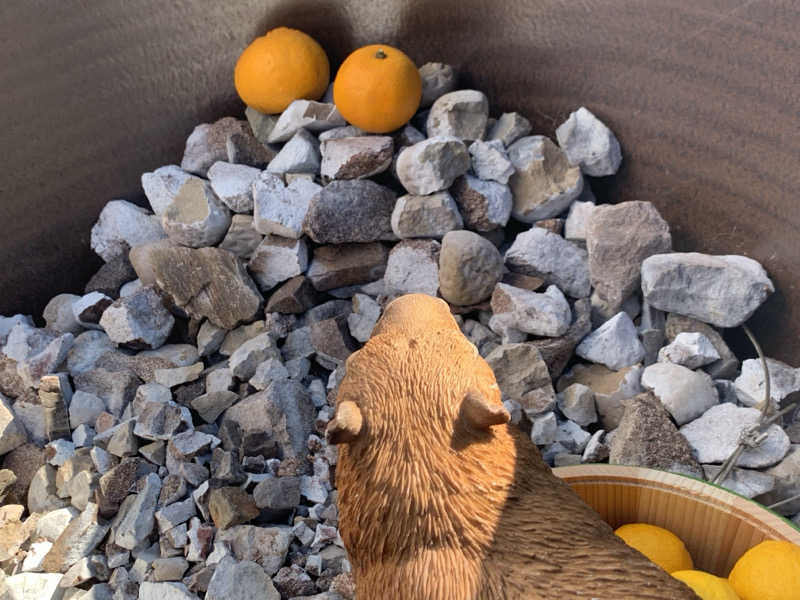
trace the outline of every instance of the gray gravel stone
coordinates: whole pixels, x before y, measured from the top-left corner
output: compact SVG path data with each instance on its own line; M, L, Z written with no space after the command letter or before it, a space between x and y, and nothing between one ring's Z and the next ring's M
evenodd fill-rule
M568 452L582 455L583 452L591 437L591 434L584 430L578 425L570 420L566 420L559 423L556 432L556 441L564 446Z
M205 319L199 329L196 340L199 355L204 357L214 354L220 347L228 331L217 326Z
M532 442L537 445L548 445L555 442L558 428L558 425L555 413L551 411L537 416L533 417L532 422L532 426L530 436Z
M249 166L220 161L213 164L208 171L208 177L211 187L218 198L229 208L234 212L239 213L249 212L253 210L252 184L261 174L260 170Z
M488 100L482 92L475 90L458 90L441 95L432 105L426 123L426 129L429 137L444 136L450 136L469 141L483 139L485 133L488 117Z
M323 188L312 181L304 179L295 179L286 186L280 176L264 171L259 178L254 181L252 191L255 203L254 222L255 229L264 234L273 234L289 238L299 238L303 232L302 227L312 198Z
M73 294L58 294L51 299L44 309L43 314L48 329L63 333L70 333L76 336L82 332L83 328L77 320L72 310L72 304L81 297Z
M701 333L691 333L685 332L680 334L668 345L663 347L658 354L658 361L675 363L691 369L695 369L713 362L719 359L720 355L709 340Z
M187 521L196 515L196 506L193 498L190 496L182 501L172 503L162 508L154 513L159 532L163 534L167 531Z
M608 431L615 429L619 424L624 411L624 401L642 392L642 388L640 384L642 367L637 365L616 371L612 371L603 365L597 364L590 365L578 364L573 367L571 371L559 379L557 388L560 392L573 383L581 383L591 388L595 395L595 404L603 426Z
M76 337L72 346L67 355L67 369L73 377L94 368L100 357L111 351L115 350L115 345L104 332L97 330L85 331Z
M349 137L358 137L367 135L367 132L357 127L350 125L344 125L346 126L337 127L324 131L317 136L320 142L323 142L327 140L337 139Z
M250 215L234 214L231 219L231 224L226 233L224 238L219 244L219 248L230 252L243 260L248 260L255 249L264 238L254 227L254 218Z
M28 438L26 430L23 424L15 415L7 398L0 394L0 455L6 454L27 442Z
M476 304L488 298L502 275L502 257L494 245L486 239L472 232L461 230L448 232L443 238L439 261L439 277L441 296L452 304L463 305Z
M689 422L701 416L712 407L718 403L718 395L711 379L707 374L700 371L692 371L682 366L670 363L658 363L646 367L642 374L641 384L645 389L652 390L673 417L679 426ZM713 462L703 460L699 462Z
M697 332L702 334L709 340L720 355L720 360L710 364L703 369L714 379L733 379L738 375L740 365L739 361L727 345L720 334L714 327L692 318L679 315L673 313L668 315L664 324L663 319L653 326L664 330L667 341L672 342L682 332ZM650 314L658 309L649 309ZM645 301L644 307L650 307ZM662 311L656 311L662 316Z
M558 216L581 194L584 182L579 168L570 166L565 154L548 138L541 136L527 136L519 139L508 148L509 157L517 171L509 180L514 200L512 214L516 220L529 223Z
M581 457L581 463L598 463L608 461L610 450L607 444L602 441L605 431L601 429L597 431L592 435L587 444Z
M645 351L639 340L636 328L629 316L625 312L620 312L586 337L576 348L576 354L589 361L602 364L613 370L617 370L638 363L644 359Z
M772 491L756 498L760 502L767 506L800 495L800 445L796 444L791 446L789 451L780 463L766 470L763 474L775 477L775 486ZM775 511L783 515L791 515L800 511L800 498L776 507Z
M249 384L259 391L266 389L274 380L289 379L289 372L279 358L270 358L260 363L256 369L255 374L249 379ZM297 359L301 361L306 359Z
M586 253L583 249L565 240L561 236L538 227L532 227L531 229L518 235L516 239L505 255L505 264L513 271L527 275L537 276L560 287L568 295L579 298L588 297L591 291Z
M182 308L191 316L199 319L205 317L218 326L228 329L235 327L240 321L251 320L260 308L263 299L240 261L232 253L214 248L192 249L155 244L138 247L131 251L131 262L145 285L156 283L171 299L174 304Z
M259 564L251 561L238 562L230 557L225 557L219 562L209 583L206 595L206 600L250 600L254 598L259 598L265 600L280 600L281 596L274 586L270 578Z
M168 388L172 388L182 384L194 381L200 377L204 369L204 365L202 361L192 365L172 368L158 369L155 370L154 381L163 385Z
M153 573L152 577L155 582L170 581L179 581L189 568L189 564L183 557L177 556L176 557L162 558L155 560L152 565L153 569Z
M695 253L673 253L651 256L641 264L642 288L645 300L658 309L688 316L719 327L736 327L745 322L774 290L774 286L761 265L750 258L735 255L717 256Z
M450 190L468 228L478 231L492 231L505 226L510 216L513 203L512 195L509 186L493 181L484 181L468 174L456 179Z
M141 175L141 185L155 215L160 217L166 210L183 184L189 179L195 176L188 173L175 164L160 167L152 172L147 172Z
M137 547L150 533L154 526L154 514L161 487L161 482L157 475L151 473L144 478L142 489L136 495L129 496L123 503L113 525L114 533L114 541L118 546L131 550Z
M604 176L616 174L622 159L620 145L613 133L592 113L586 107L582 107L570 114L569 118L556 129L556 135L559 144L566 154L571 164L580 166L584 173L591 176Z
M451 195L445 191L424 196L404 195L397 199L391 217L391 229L399 239L412 238L432 238L441 239L447 232L464 228L461 215Z
M733 453L743 432L757 423L761 413L755 408L738 407L728 402L711 407L699 418L681 427L680 431L690 444L699 463L722 463ZM766 431L768 435L765 441L755 449L746 449L735 465L747 468L761 468L773 465L781 461L790 449L790 441L785 432L777 425L771 425Z
M140 586L138 600L198 600L198 596L188 590L183 583L175 582L155 582L143 581Z
M468 147L472 160L472 168L477 177L482 180L491 180L505 185L516 170L510 160L503 144L500 140L486 141L477 140Z
M349 329L352 336L361 343L365 343L369 339L374 328L381 314L381 306L369 296L364 294L355 294L352 299L352 306L353 312L347 317Z
M503 113L489 129L487 140L500 140L507 148L521 137L529 135L532 129L530 122L524 117L518 113L514 112L510 113Z
M105 537L110 527L110 523L105 522L99 518L96 504L88 503L85 509L76 517L71 520L58 537L42 563L42 567L45 571L62 573L82 558L90 555Z
M250 132L242 133L234 132L229 134L226 140L227 161L230 163L246 165L260 169L264 169L277 153L278 150L272 146L261 142Z
M565 297L556 286L549 286L544 293L538 293L500 283L495 286L491 299L493 315L489 325L495 332L502 332L510 327L520 331L536 335L553 337L563 335L567 330L571 322L571 311Z
M133 294L115 301L104 311L100 321L100 326L104 329L111 340L119 345L136 350L158 348L163 345L172 330L175 319L165 307L161 298L152 287L144 287Z
M594 202L590 201L574 201L570 207L564 226L564 237L569 241L585 243L593 211L596 206Z
M295 276L303 274L308 267L308 250L304 239L291 239L283 238L273 235L267 235L253 253L248 263L248 269L261 290L267 291L279 284Z
M274 341L269 333L263 333L243 343L230 357L229 364L232 374L242 380L249 380L254 374L259 364L270 358L280 358L280 352L276 346Z
M319 141L305 129L300 129L283 147L268 165L267 170L272 173L311 173L318 174L320 170L320 164Z
M402 149L398 155L396 167L398 179L410 194L419 195L425 195L447 189L457 177L465 173L470 168L470 159L468 149L461 140L451 136L433 136L428 139Z
M322 142L320 147L321 155L321 175L330 179L352 179L370 177L388 169L392 161L393 153L393 138L386 136L358 136L329 139Z
M279 117L276 115L270 115L262 113L253 108L248 106L245 110L245 115L254 136L263 144L267 144L269 135L275 127Z
M118 256L126 253L130 247L162 239L166 236L156 216L150 214L144 209L125 200L112 200L105 205L91 231L91 247L104 261L109 261Z
M765 399L765 387L763 368L759 359L748 359L742 362L741 373L735 381L736 393L740 403L745 406L760 407ZM774 359L766 358L770 379L770 398L774 409L780 407L783 400L791 394L800 391L800 370Z
M444 63L428 62L423 65L418 69L422 80L422 96L420 102L420 108L425 108L429 107L441 96L454 90L456 85L456 74L452 66Z
M187 139L180 167L185 171L205 177L208 169L216 162L227 160L227 138L234 133L247 133L246 123L232 117L225 117L213 123L206 123L196 126Z
M292 102L281 114L267 138L268 143L286 142L302 129L312 132L318 133L336 127L346 126L346 122L332 103L324 103L300 99Z
M752 498L769 492L775 487L776 481L775 476L762 472L752 470L735 468L730 473L725 479L717 484L748 498ZM705 477L708 481L713 480L721 470L721 465L703 465Z
M304 230L314 242L326 244L337 244L395 239L391 226L391 217L396 199L395 194L387 188L368 180L343 180L332 182L316 194L311 200L304 224Z
M212 423L228 408L238 401L239 397L235 392L224 390L210 391L195 398L191 403L192 408L199 414L202 419L208 423Z
M2 591L4 600L63 600L65 591L58 585L63 576L59 573L17 573L17 574L3 578Z
M93 329L101 329L99 322L103 312L113 301L109 296L96 291L84 295L72 303L73 316L80 326Z
M670 251L672 246L669 228L654 206L648 202L625 202L615 205L602 205L593 209L586 237L589 261L590 279L598 294L608 303L612 310L617 309L639 287L642 262L652 255ZM650 302L653 307L662 308Z
M265 573L271 576L277 573L286 558L292 538L291 528L278 526L270 527L261 527L250 525L239 525L217 533L216 541L228 543L236 559L242 561L252 561L258 563Z
M161 217L161 223L170 240L181 245L195 248L215 245L222 240L231 223L230 211L217 197L209 183L198 178L191 178L183 184ZM140 244L151 240L144 240Z
M541 400L540 396L526 399L526 395L533 391L543 388L552 394L552 386L547 368L537 349L531 343L516 343L499 346L486 357L487 362L494 372L504 400L513 400L519 403L525 411L534 415L543 412L542 405L546 406L550 403L534 402L528 400Z
M390 251L384 278L387 296L419 293L436 296L439 285L439 256L441 245L434 240L425 240L414 239L401 241Z
M582 427L585 427L597 421L594 394L590 388L580 383L576 383L569 386L562 392L557 395L558 403L558 407L565 416Z
M322 246L316 248L307 272L308 278L316 290L325 291L346 286L368 283L383 277L388 259L388 249L382 244L376 242L363 244L345 244ZM278 310L270 304L270 310Z

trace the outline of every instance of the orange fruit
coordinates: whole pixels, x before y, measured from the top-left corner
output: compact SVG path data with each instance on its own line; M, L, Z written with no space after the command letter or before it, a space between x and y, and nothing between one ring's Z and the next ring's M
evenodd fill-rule
M671 573L671 576L683 582L687 585L698 595L701 600L741 600L727 579L721 578L699 570L684 570Z
M341 65L334 81L333 91L334 101L341 115L351 124L371 133L386 133L397 129L407 123L419 107L422 91L422 82L417 68L411 59L401 51L390 46L377 44L363 47L351 53Z
M615 532L625 543L637 550L668 573L672 573L676 571L693 569L693 561L683 542L675 534L661 527L643 523L635 523L621 526Z
M746 551L738 560L729 575L729 581L742 600L800 600L800 547L790 542L770 540L762 542Z
M249 106L263 113L270 114L282 112L295 99L317 100L325 93L330 79L330 65L324 50L315 40L303 32L285 27L279 27L256 39L242 52L236 64L234 72L234 83L239 96Z

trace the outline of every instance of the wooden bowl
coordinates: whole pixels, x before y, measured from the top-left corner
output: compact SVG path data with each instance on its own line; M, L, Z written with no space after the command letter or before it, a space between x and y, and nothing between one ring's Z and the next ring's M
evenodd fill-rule
M645 522L666 528L683 540L694 560L694 567L726 578L737 560L748 549L765 540L786 540L800 545L800 530L786 520L755 502L724 489L691 477L645 468L603 464L599 465L582 465L556 468L552 471L567 483L614 528L627 523Z

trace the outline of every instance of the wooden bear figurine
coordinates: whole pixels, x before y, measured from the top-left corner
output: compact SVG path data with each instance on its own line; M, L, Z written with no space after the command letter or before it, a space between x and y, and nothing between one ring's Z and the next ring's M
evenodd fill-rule
M577 598L679 600L697 598L690 589L618 539L608 525L547 467L531 440L510 423L493 372L461 332L444 301L424 295L407 295L390 302L367 344L349 358L337 398L336 413L327 430L329 442L341 445L336 472L341 534L351 562L360 600L498 600L502 599L557 600Z

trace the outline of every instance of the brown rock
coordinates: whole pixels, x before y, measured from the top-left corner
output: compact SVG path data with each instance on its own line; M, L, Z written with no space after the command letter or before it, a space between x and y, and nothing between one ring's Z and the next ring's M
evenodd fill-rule
M270 297L266 307L265 312L269 313L274 312L286 314L302 314L315 305L317 302L318 295L312 284L310 279L304 275L300 275L289 280L275 290L275 291Z
M478 303L488 298L502 275L503 267L503 259L496 247L478 234L464 230L447 232L442 241L439 262L439 283L441 296L450 303L461 305L470 305Z
M344 363L349 356L359 348L359 343L351 336L346 315L339 315L335 317L314 322L310 325L311 341L318 358L329 362L334 368Z
M101 542L110 528L110 524L99 518L97 504L89 503L84 511L77 517L71 521L58 538L42 562L42 569L47 572L65 572L69 567L80 559L90 554Z
M346 244L316 247L307 275L316 290L323 291L353 285L369 283L380 279L384 274L388 257L388 249L382 244L375 242L364 244Z
M385 136L358 136L323 140L320 147L322 157L321 166L321 176L333 179L352 179L368 177L386 170L391 163L393 152L393 141L391 137Z
M575 301L572 310L572 323L564 335L558 338L541 339L531 342L539 351L548 368L551 378L558 378L572 357L575 347L591 330L591 309L589 299L584 298ZM528 277L528 279L538 280L538 278Z
M87 294L96 291L112 298L118 298L120 289L123 284L133 280L137 277L135 272L126 253L121 253L102 265L85 286L84 293Z
M223 530L232 526L246 523L258 516L260 512L251 495L239 487L232 486L213 489L209 495L209 512L214 523L219 530Z
M610 463L646 467L691 474L702 477L702 470L692 454L692 450L687 441L672 422L667 412L656 397L649 393L644 393L627 400L623 416L610 444Z
M551 232L556 234L561 235L563 230L564 224L564 219L556 218L551 218L538 221L532 224L534 227L538 227L543 228Z

